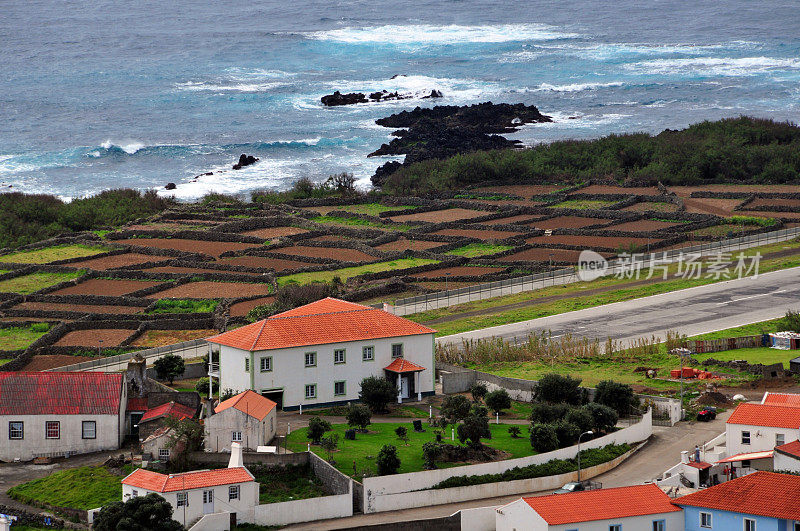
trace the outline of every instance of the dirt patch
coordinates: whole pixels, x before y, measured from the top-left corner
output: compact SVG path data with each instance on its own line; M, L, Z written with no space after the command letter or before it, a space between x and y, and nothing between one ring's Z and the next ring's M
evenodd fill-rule
M51 355L35 355L27 365L21 370L26 371L42 371L93 360L102 359L103 357L93 356Z
M53 346L74 347L99 347L102 340L102 348L119 346L122 342L133 334L135 330L125 329L91 329L87 330L75 330L67 333L56 342Z
M86 268L100 271L119 267L132 266L150 262L155 262L176 259L174 257L159 255L149 255L138 253L125 253L116 255L97 258L65 264L66 267L72 267L81 269Z
M797 193L797 185L753 185L747 184L743 185L731 184L709 184L700 186L672 186L668 187L669 191L674 191L678 196L685 197L689 197L692 192L701 191L724 192L753 192L788 193Z
M405 238L400 238L394 241L379 245L374 248L385 251L407 251L405 250L420 251L427 250L432 248L441 246L447 244L444 242L439 242L420 240L413 240Z
M696 400L698 404L703 405L707 405L723 407L731 407L735 404L730 400L723 394L719 392L704 392Z
M755 217L774 218L800 219L800 212L779 212L757 211L737 211L733 215L753 216Z
M368 262L375 261L376 257L355 249L327 247L295 246L291 246L274 250L283 254L309 257L322 258L327 258L340 261L357 262Z
M319 213L321 215L326 215L333 211L342 210L346 207L345 206L333 205L324 205L321 206L302 207L302 210Z
M679 210L679 206L673 203L659 202L639 202L632 205L622 208L623 211L640 212L652 211L661 212L676 212Z
M171 345L177 343L210 337L218 334L218 331L213 329L202 329L198 330L148 330L133 342L131 346L150 348L155 347Z
M538 216L525 214L518 215L481 222L481 224L486 225L495 225L518 224L528 224L542 219L542 216Z
M274 301L274 297L264 297L262 298L242 302L231 305L229 312L229 315L233 317L241 317L246 316L249 311L258 306L270 304Z
M323 235L308 239L307 241L316 241L323 242L338 241L336 242L345 241L349 241L353 239L346 236L336 235L328 234L330 235Z
M240 271L224 270L210 269L186 267L170 266L164 266L143 270L146 272L156 272L169 273L193 275L196 274L224 274L247 275L254 275L254 273L249 273Z
M188 224L173 222L154 222L156 223L133 225L124 227L125 229L130 230L155 231L169 231L192 230L205 230L210 227L207 225L201 225L200 223Z
M230 251L239 251L261 246L258 244L250 243L206 241L175 238L135 238L131 239L114 240L113 243L175 250L194 253L201 253L215 257L219 257L222 253Z
M131 306L99 305L88 305L61 303L39 302L24 302L13 307L16 310L62 311L96 314L132 314L141 313L144 309L143 307Z
M259 295L266 295L270 293L271 286L269 284L251 283L227 282L199 281L197 282L192 282L171 288L150 295L146 298L158 299L167 298L238 298Z
M50 293L52 295L89 295L112 296L122 296L137 291L161 284L161 282L151 281L127 280L99 279L90 279L74 286L70 286Z
M291 260L259 256L254 256L244 255L238 257L220 260L217 263L224 265L230 265L254 268L260 268L273 269L276 271L292 270L315 265L310 263Z
M564 262L577 263L581 251L577 250L556 249L544 248L533 248L500 258L497 261L504 262L533 261L549 262L552 258L552 262ZM613 253L600 252L602 253L598 253L607 258L613 256Z
M691 213L695 213L712 214L722 216L729 216L734 214L734 208L744 200L740 199L726 199L704 198L684 198L684 202L686 207L686 212Z
M241 234L267 239L271 239L280 237L289 236L306 233L309 230L298 227L284 226L277 227L263 228L244 232Z
M637 232L641 232L652 231L682 225L681 223L669 222L656 220L644 219L610 226L609 229L622 231Z
M590 185L573 193L578 194L589 194L622 195L660 195L661 193L657 187L625 187L609 185Z
M459 208L451 208L442 210L394 216L388 219L397 222L404 222L415 221L433 223L451 222L485 216L491 213L486 211L474 210Z
M791 199L769 198L756 198L746 206L749 208L758 209L758 207L771 206L781 206L797 208L800 207L800 199Z
M580 228L596 225L601 226L610 224L613 220L609 220L600 218L594 218L578 216L559 216L556 217L533 223L534 227L538 229Z
M539 236L527 239L526 242L532 244L542 244L546 245L550 244L571 245L583 247L590 249L595 248L602 248L615 250L622 246L627 248L631 244L639 246L645 246L649 243L653 245L662 240L652 238L634 237L601 236L589 235L571 235L559 234L561 235Z
M455 277L460 276L483 276L498 273L505 269L501 267L489 267L467 266L459 266L455 267L444 268L416 273L410 276L414 278L431 278L446 277L447 275Z
M460 229L455 228L451 229L444 229L431 233L431 234L469 238L475 238L485 240L500 240L523 235L524 233L509 231L504 231L485 229Z
M496 186L476 188L474 192L491 194L492 193L499 193L519 196L530 199L529 198L536 196L549 194L564 188L567 185L509 185L505 186Z

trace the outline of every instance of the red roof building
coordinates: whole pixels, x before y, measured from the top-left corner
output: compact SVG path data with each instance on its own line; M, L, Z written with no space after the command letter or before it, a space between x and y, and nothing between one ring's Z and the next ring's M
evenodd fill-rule
M244 467L204 470L168 475L144 469L137 469L122 480L122 484L154 492L164 493L242 483L254 481L254 476Z
M796 407L800 407L800 394L766 392L762 400L762 404L777 405Z
M800 428L800 407L769 404L741 403L736 408L727 421L727 424L733 424L768 427L795 429Z
M776 447L775 451L800 459L800 440L799 440Z
M248 390L222 402L215 408L214 413L220 413L227 409L232 407L260 421L264 419L276 407L276 403L250 390Z
M192 408L176 402L169 402L148 410L146 412L139 421L140 424L146 422L169 416L178 420L182 420L186 418L193 418L195 415L195 410Z
M123 396L123 375L118 373L84 372L0 372L0 415L114 415L119 413Z

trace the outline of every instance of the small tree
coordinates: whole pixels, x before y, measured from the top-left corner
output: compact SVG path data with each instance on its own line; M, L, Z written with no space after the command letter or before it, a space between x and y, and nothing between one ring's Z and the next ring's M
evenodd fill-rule
M594 418L589 410L582 408L573 408L564 417L565 421L575 425L579 428L582 433L591 430L594 426Z
M552 424L534 424L531 428L530 438L531 444L536 452L541 453L552 451L559 448L559 443L556 431Z
M476 383L470 388L470 392L473 398L473 401L478 402L482 400L486 396L488 392L487 386L482 383Z
M638 404L638 400L635 398L633 390L629 385L608 380L605 380L598 383L595 394L594 402L605 405L613 409L621 416L629 414L634 407Z
M487 416L488 410L482 406L476 405L471 408L469 415L464 419L463 423L458 426L457 433L459 440L462 444L469 442L470 446L478 448L481 447L480 439L490 435L489 425Z
M493 412L497 414L503 410L511 407L511 397L505 389L498 389L491 392L486 395L485 400L486 406Z
M361 380L361 388L359 395L361 402L368 406L373 413L383 412L387 411L387 405L397 397L397 390L395 385L387 379L374 376L370 376Z
M172 354L168 354L156 360L153 365L156 371L158 378L164 380L168 380L170 385L173 385L174 379L184 373L185 365L183 358L177 355Z
M197 393L204 397L208 395L209 389L209 377L200 377L195 385L195 389ZM213 379L212 382L213 389L212 390L213 393L217 393L219 390L219 379Z
M398 438L399 438L407 447L409 438L408 435L408 431L406 427L404 426L398 426L394 431Z
M562 419L554 424L560 448L562 448L570 446L576 443L581 432L577 426Z
M169 436L169 440L165 443L165 447L171 450L170 455L170 468L181 471L188 469L189 461L189 453L201 449L204 437L204 428L199 422L188 418L179 420L171 416L164 417L164 424L170 428Z
M311 440L313 444L320 444L321 439L327 431L331 431L332 428L329 422L317 416L310 419L307 430L307 438Z
M520 428L517 426L512 426L508 428L508 432L512 438L518 438L521 432Z
M573 407L566 404L552 404L541 402L533 402L531 412L529 419L534 423L551 423L565 416Z
M472 405L468 399L462 395L449 395L445 397L440 410L441 415L446 419L448 423L454 425L463 420L469 415Z
M581 380L567 375L553 374L546 374L539 380L534 389L534 395L537 400L552 403L565 403L573 405L580 405L583 401L584 394L580 387Z
M135 496L125 502L117 501L103 507L95 516L92 529L99 531L180 531L184 529L180 523L172 519L173 507L168 501L158 494L151 493L144 496Z
M396 447L392 445L383 445L379 452L376 461L378 475L389 475L396 474L401 464L401 462L398 456Z
M333 457L334 453L338 447L339 433L333 433L328 436L321 439L320 442L321 447L326 451L327 459L330 464L335 464Z
M371 412L368 407L362 404L351 404L348 407L346 414L346 419L349 426L357 428L362 432L366 432L367 426L371 424Z
M607 406L593 402L582 407L591 414L593 419L593 428L598 431L607 432L614 428L618 420L617 412Z
M423 444L422 448L424 468L430 470L437 468L435 462L436 458L441 454L441 447L436 442L430 441Z

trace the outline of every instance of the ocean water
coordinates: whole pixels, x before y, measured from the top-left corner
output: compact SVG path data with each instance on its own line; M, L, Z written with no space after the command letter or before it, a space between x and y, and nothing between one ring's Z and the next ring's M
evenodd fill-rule
M511 136L532 144L566 138L591 138L614 132L658 131L699 121L745 114L797 121L800 110L800 11L795 1L574 1L485 1L465 0L245 2L133 1L28 0L3 2L0 23L0 190L51 193L67 198L88 195L111 187L158 188L175 181L177 189L169 193L187 201L210 191L237 193L260 188L283 189L303 175L319 181L334 172L351 171L365 187L375 168L390 159L365 157L388 139L389 130L375 125L374 119L418 105L463 104L487 101L535 104L556 122L527 126ZM394 90L419 96L440 89L446 97L435 101L418 99L324 109L318 98L337 89L344 91ZM229 169L241 152L259 156L257 165L238 171ZM210 170L215 175L192 178Z

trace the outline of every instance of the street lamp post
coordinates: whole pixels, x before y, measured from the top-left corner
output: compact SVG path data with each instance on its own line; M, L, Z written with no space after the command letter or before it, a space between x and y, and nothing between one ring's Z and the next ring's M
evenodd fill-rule
M578 465L577 478L578 482L580 482L581 481L580 476L581 469L580 458L580 446L581 438L585 435L593 435L593 431L589 430L579 435L578 442L577 465Z

